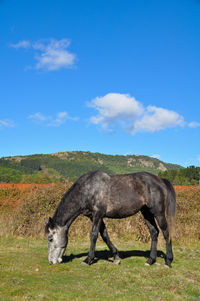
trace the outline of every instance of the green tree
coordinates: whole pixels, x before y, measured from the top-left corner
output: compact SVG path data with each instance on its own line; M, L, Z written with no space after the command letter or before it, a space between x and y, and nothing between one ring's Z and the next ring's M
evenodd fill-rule
M22 177L22 173L20 171L10 168L0 167L0 182L7 183L18 183L20 182Z

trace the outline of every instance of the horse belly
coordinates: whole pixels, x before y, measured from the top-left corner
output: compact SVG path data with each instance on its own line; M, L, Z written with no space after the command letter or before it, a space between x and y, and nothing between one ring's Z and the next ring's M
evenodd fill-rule
M143 200L138 198L134 199L132 198L128 200L122 200L119 202L118 200L114 201L109 201L107 205L106 216L106 217L111 218L123 218L134 215L135 214L141 209L144 204Z

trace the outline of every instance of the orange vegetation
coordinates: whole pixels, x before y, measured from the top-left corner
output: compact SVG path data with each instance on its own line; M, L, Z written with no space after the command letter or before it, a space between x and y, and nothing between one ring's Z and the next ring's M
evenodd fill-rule
M53 185L51 184L28 184L22 183L18 184L10 183L0 183L0 189L9 188L14 188L22 190L30 188L43 187L50 187ZM200 189L200 186L184 185L174 185L175 190L177 191L181 191L186 189L191 190L196 190Z
M17 184L12 183L10 184L5 183L0 183L0 209L7 208L13 208L13 209L19 206L22 201L32 194L37 190L43 187L52 187L52 184L21 184L23 183Z
M200 186L193 185L195 186L189 185L174 185L174 187L176 191L191 190L200 190Z
M0 183L0 189L8 188L12 188L10 189L14 188L22 190L30 188L40 187L45 186L45 187L52 186L52 184L28 184L22 183L18 184L10 183Z
M30 196L33 195L43 188L48 190L48 187L53 189L54 184L26 184L22 183L18 184L11 183L13 184L6 184L0 183L0 210L6 207L7 208L13 209L17 208L20 204ZM199 190L200 192L200 186L193 186L175 185L174 187L177 194L178 194L185 191L187 196L191 198L191 194L196 194ZM64 188L68 189L69 185L62 185L64 190Z

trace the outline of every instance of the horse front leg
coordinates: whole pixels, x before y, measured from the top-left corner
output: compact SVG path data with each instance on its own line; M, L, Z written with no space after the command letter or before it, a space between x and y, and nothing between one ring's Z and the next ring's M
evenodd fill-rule
M92 229L90 235L90 250L87 257L87 258L81 263L90 265L94 259L95 253L95 248L101 223L102 223L102 218L98 216L95 216L93 219Z

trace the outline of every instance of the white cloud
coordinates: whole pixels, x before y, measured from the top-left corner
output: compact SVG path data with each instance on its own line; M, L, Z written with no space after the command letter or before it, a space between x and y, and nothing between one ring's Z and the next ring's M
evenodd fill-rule
M0 128L1 128L5 127L3 128L8 127L6 128L11 127L15 127L15 125L14 121L7 119L2 119L4 120L0 120Z
M29 115L28 118L36 121L45 121L49 119L51 117L47 117L43 115L39 112L32 115Z
M104 129L106 129L114 123L119 122L124 123L124 121L127 123L137 119L143 111L143 106L133 97L127 94L110 93L102 97L97 97L87 104L98 111L98 115L94 116L90 118L90 122L94 124L101 124Z
M68 116L67 112L61 112L59 113L58 113L56 118L53 122L55 126L58 126L64 123L65 123L68 118Z
M183 126L184 124L184 120L182 116L177 113L173 111L153 106L148 106L143 114L140 119L139 119L134 123L132 127L131 132L133 134L137 132L151 132L151 133L166 129L166 128L170 128L178 126Z
M155 154L150 157L157 159L160 159L161 156L159 154Z
M49 123L48 122L48 126L53 126L57 127L63 124L68 120L70 119L67 112L61 112L59 113L58 113L56 118L54 119Z
M71 42L67 39L55 40L57 39L49 39L47 40L42 40L31 43L32 42L26 40L18 42L17 44L11 44L10 46L17 49L22 48L30 49L34 50L34 58L35 58L37 62L34 68L39 69L51 71L56 70L58 70L62 68L69 68L73 66L75 62L76 56L72 53L67 50Z
M191 128L195 128L200 126L200 123L198 122L192 121L194 122L191 122L187 125Z
M58 40L51 39L49 43L45 43L37 42L33 44L33 48L40 51L40 55L36 55L35 57L38 62L36 65L37 70L38 69L57 70L63 68L67 68L71 67L74 63L75 59L75 55L66 50L70 44L69 40L66 39Z
M162 108L157 107L153 106L143 107L143 105L133 97L128 94L110 93L102 97L98 97L92 100L88 105L96 110L97 110L98 114L90 118L90 122L97 125L101 125L103 129L109 130L117 125L119 125L124 129L131 134L134 134L138 132L151 132L151 133L173 127L180 126L184 126L184 118L176 112Z
M68 120L76 121L79 119L75 117L70 117L67 112L61 112L57 114L55 118L54 118L51 116L45 116L39 112L32 115L28 116L28 118L33 120L34 122L45 125L45 126L49 126L58 127L65 123Z
M20 41L16 44L10 44L11 47L18 49L19 48L23 48L27 49L31 47L31 45L30 41L26 40L22 40L24 41Z

